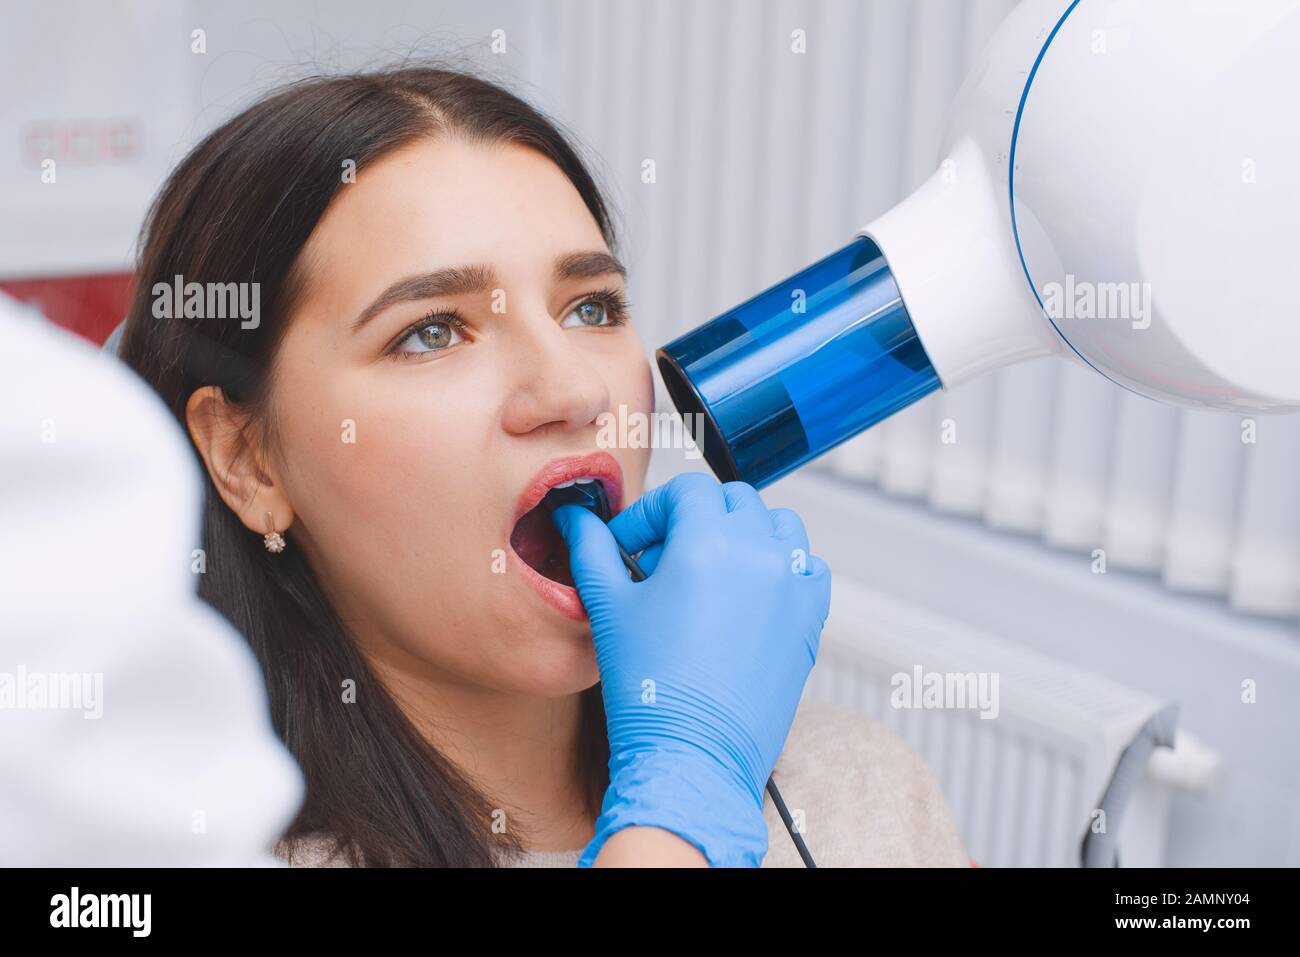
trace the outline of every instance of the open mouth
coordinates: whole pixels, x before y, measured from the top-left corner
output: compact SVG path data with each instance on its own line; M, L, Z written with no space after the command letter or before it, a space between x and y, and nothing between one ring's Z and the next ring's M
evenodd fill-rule
M592 453L558 457L545 464L524 487L517 500L508 534L509 549L521 577L545 604L572 621L587 621L587 614L573 581L567 546L550 513L561 504L576 502L582 506L591 506L606 519L619 513L622 503L622 471L620 462L606 450Z
M567 545L551 517L551 512L566 501L557 491L575 484L593 482L605 486L601 479L593 477L582 477L554 485L534 507L525 512L515 525L510 538L510 545L524 562L544 577L570 587L574 586L570 565Z

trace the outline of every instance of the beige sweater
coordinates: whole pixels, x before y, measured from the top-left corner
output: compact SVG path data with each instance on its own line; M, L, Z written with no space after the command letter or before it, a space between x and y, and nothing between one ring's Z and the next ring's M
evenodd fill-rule
M908 745L880 722L845 708L805 700L800 706L772 776L792 814L804 813L803 838L818 867L967 867L971 863L947 803L932 772ZM770 844L762 867L800 867L804 865L769 795L764 795L764 809ZM340 854L331 858L332 843L320 834L276 845L276 854L294 866L346 866ZM532 851L501 859L501 865L513 867L575 867L583 848L558 851Z

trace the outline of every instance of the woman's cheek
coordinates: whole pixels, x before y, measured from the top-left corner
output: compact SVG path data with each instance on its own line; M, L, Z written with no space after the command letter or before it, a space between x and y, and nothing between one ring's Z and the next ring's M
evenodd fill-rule
M633 408L646 413L650 422L655 422L656 406L653 375L650 364L644 359L644 354L640 354L635 373L629 375L628 381L639 383L638 393L633 399ZM651 448L641 449L637 464L639 469L636 478L639 487L643 482L650 458Z
M418 524L421 506L441 498L438 463L455 454L453 449L441 453L431 418L410 409L397 409L358 400L367 394L359 389L346 401L340 397L309 403L295 416L287 415L281 432L292 442L284 454L293 479L295 507L312 526L332 525L336 530L367 531L357 541L376 540L374 533L382 530L388 535L398 534L405 525Z

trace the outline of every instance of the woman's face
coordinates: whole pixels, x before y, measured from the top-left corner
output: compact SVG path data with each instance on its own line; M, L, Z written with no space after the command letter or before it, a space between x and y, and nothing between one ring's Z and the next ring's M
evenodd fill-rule
M582 474L603 478L615 511L642 494L649 449L601 448L602 413L644 414L653 411L653 385L644 349L630 323L603 294L623 295L626 285L592 216L568 178L542 154L518 145L423 139L364 168L340 190L304 249L305 286L276 359L272 400L276 419L274 473L294 519L286 535L290 547L303 548L343 618L371 656L398 668L462 684L533 694L564 694L587 688L599 680L589 626L575 591L532 570L521 554L553 576L569 581L564 546L544 510L520 517L550 486Z

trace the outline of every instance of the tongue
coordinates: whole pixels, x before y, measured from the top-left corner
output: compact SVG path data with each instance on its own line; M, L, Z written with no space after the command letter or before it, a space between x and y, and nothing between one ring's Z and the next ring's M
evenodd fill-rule
M574 585L569 566L567 546L550 516L551 508L544 502L523 515L513 530L510 541L512 548L527 564L545 577L570 586Z

